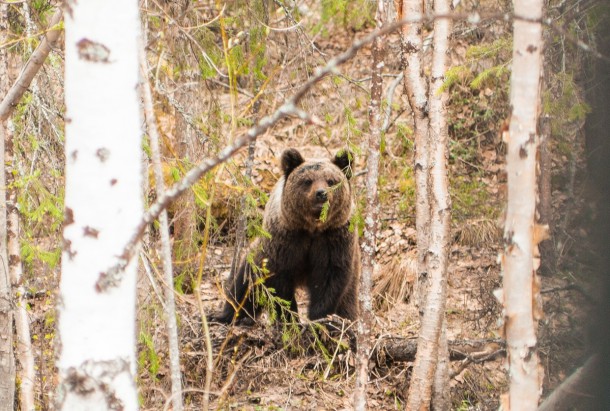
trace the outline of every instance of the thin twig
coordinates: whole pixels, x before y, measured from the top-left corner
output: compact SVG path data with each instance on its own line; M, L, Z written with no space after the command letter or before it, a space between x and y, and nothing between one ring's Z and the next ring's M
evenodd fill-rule
M392 111L392 106L394 94L396 88L402 81L404 77L404 72L401 72L393 81L388 88L387 95L387 103L384 122L382 126L381 131L383 133L387 132L390 125L390 119Z
M169 351L172 397L172 403L174 411L182 411L183 407L179 353L178 336L175 303L173 291L173 272L171 248L169 233L169 225L167 211L163 210L160 215L160 228L163 270L165 279L168 285L166 289L165 308L169 345ZM145 119L150 141L157 196L162 196L165 189L161 161L159 142L159 134L156 124L152 95L147 75L148 71L145 50L140 41L139 60L141 75L141 94L143 99Z

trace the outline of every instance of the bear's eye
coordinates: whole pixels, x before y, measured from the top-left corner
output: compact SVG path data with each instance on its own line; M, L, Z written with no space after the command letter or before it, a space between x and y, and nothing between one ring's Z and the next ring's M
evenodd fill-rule
M338 181L333 179L329 179L328 178L327 183L330 186L334 186L338 184Z
M307 179L302 182L302 183L304 186L308 186L307 187L312 185L313 181L311 179Z

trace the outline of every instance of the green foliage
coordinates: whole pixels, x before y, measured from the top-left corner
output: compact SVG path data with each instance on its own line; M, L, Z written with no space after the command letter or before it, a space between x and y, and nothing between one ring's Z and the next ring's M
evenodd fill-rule
M463 399L460 404L456 409L456 411L467 411L471 410L474 405L469 401L471 400Z
M330 201L326 201L323 205L319 218L320 222L326 222L328 215L330 207ZM341 187L343 183L341 182L340 182L326 189L326 193L329 194L335 191ZM350 161L354 161L350 154ZM339 150L339 154L343 153Z
M222 59L220 53L216 52L210 52L207 56L203 56L203 55L199 57L199 68L201 76L203 80L214 78L218 75L217 67L221 64Z
M229 63L234 69L236 75L248 75L250 70L243 46L238 44L230 49L229 54Z
M322 209L320 213L319 220L324 223L327 219L330 206L330 202L328 201L326 201L323 205Z
M314 28L314 32L320 32L325 36L329 35L328 27L328 23L342 26L346 30L358 31L367 26L374 24L374 4L368 0L324 0L321 2L322 10L320 23Z
M141 330L139 336L139 343L144 346L139 351L138 365L140 369L146 370L153 381L159 381L157 376L160 368L160 359L158 355L151 335L147 331Z
M479 176L475 175L465 176L461 175L450 178L450 193L452 201L452 219L455 221L464 221L475 218L485 217L491 219L498 217L498 210L497 205L487 190L486 186Z
M512 37L507 36L496 39L491 43L478 44L470 46L466 52L466 59L472 61L490 58L491 59L495 59L504 54L512 52Z
M170 170L171 175L174 182L178 182L181 178L180 171L177 167L171 167Z
M21 214L33 223L40 227L41 224L53 231L58 229L63 221L63 192L59 195L55 195L48 191L39 179L40 175L40 171L36 170L33 175L24 178L15 182L10 188L22 189L18 197L18 206Z
M33 239L29 238L21 242L20 252L23 262L31 266L35 261L41 262L47 265L51 268L55 268L59 264L61 256L61 248L57 247L50 250L44 250L41 246L33 244Z
M443 84L440 89L441 93L442 92L449 90L452 86L457 85L463 82L465 78L467 78L472 75L470 68L464 65L450 67L445 74L445 80Z
M440 90L449 92L448 115L450 136L456 140L469 139L479 140L483 136L487 134L493 135L497 133L502 122L508 115L508 99L510 71L509 66L512 48L512 37L505 36L489 43L470 46L466 53L466 62L461 65L452 67L447 71L444 82Z
M267 66L266 51L266 41L268 34L268 29L265 27L261 27L254 25L250 30L250 35L249 37L250 41L249 45L250 51L254 57L251 69L252 74L254 75L254 79L258 81L264 81L267 77L263 70Z
M356 119L353 114L352 110L346 106L344 110L344 114L346 122L346 138L349 140L358 138L362 135L362 131L359 127Z
M404 123L400 122L396 124L396 136L401 145L400 152L395 154L405 155L413 152L414 148L413 135L414 131L410 126Z
M30 5L31 9L37 13L43 14L41 13L47 12L53 9L53 4L51 3L47 0L31 0Z
M36 169L32 175L16 180L7 188L17 190L17 206L23 221L22 228L23 236L20 243L20 253L25 264L31 266L36 262L41 262L53 269L59 264L62 249L58 246L43 247L34 240L40 235L47 235L57 232L61 227L63 220L63 190L57 195L52 193L46 188L41 179L41 171Z
M349 229L350 233L357 229L358 236L362 237L364 230L364 219L363 214L365 207L365 200L363 197L359 197L356 202L352 216L350 219Z
M204 80L217 77L218 75L218 69L222 68L225 64L223 54L221 48L217 45L218 35L208 28L200 29L195 36L202 49L205 50L205 55L202 53L198 54L198 65L202 79Z
M468 139L456 140L451 140L449 143L449 159L451 164L459 160L468 164L475 164L478 162L479 154L479 145L477 139L473 138Z
M404 166L403 171L399 178L398 185L398 189L401 194L398 208L403 218L409 218L415 215L415 198L416 188L413 169L409 166Z
M247 218L247 225L246 230L248 238L263 237L270 238L270 234L263 229L263 217L259 210L259 209L264 207L268 201L269 197L267 193L253 184L251 180L244 175L240 182L241 186L245 188L243 200L244 200L244 208L240 211Z
M146 134L145 134L142 139L142 149L147 159L151 159L152 157L152 149L150 145L150 137Z
M470 87L473 89L480 89L486 86L486 85L495 86L496 81L500 80L507 77L511 73L507 65L503 64L486 69L480 72L470 83Z
M571 73L563 72L555 75L548 79L549 86L543 94L543 112L551 116L551 133L555 136L561 136L571 123L583 121L590 111L590 107L584 101Z

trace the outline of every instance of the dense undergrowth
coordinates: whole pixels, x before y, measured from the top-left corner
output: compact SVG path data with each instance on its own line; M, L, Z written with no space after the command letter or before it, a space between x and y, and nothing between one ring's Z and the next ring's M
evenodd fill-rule
M200 159L213 155L291 95L313 71L374 26L370 1L256 2L151 3L141 14L146 33L150 83L154 86L158 123L161 131L166 185L176 182ZM345 147L356 153L356 210L364 206L362 145L368 130L369 51L364 51L307 95L301 108L321 121L322 126L305 126L299 119L286 119L254 145L206 176L171 208L173 252L184 380L188 407L197 408L202 396L199 390L206 369L201 321L193 289L198 288L207 312L218 309L222 282L249 241L263 234L261 215L269 191L281 173L275 159L285 147L303 147L307 156L323 156ZM491 292L500 285L499 267L495 259L500 244L504 194L502 129L509 115L508 98L512 42L509 23L490 20L474 27L456 22L449 68L444 87L450 95L448 107L450 140L449 155L453 235L448 316L453 339L492 337L499 308ZM545 297L547 316L540 329L546 390L556 385L581 359L585 349L583 320L591 303L586 291L591 285L587 263L575 257L586 245L587 232L579 227L588 212L578 189L586 178L582 129L589 108L583 96L581 67L588 56L566 38L590 39L601 22L599 10L589 9L582 17L551 3L548 13L566 28L566 36L548 32L543 110L551 122L554 244L558 268L543 279L549 288L576 283L585 293L549 292ZM12 190L16 190L21 222L21 247L38 368L37 392L40 409L50 409L54 392L54 354L50 346L54 334L63 212L63 60L61 50L55 50L13 116ZM241 407L247 409L334 408L350 402L353 360L347 339L313 339L306 347L295 345L303 326L292 323L278 330L268 323L250 331L263 335L258 339L239 329L212 328L215 359L214 404L221 408ZM407 299L413 281L405 273L415 248L412 121L406 100L399 86L391 96L385 93L384 110L389 108L388 127L384 134L379 184L381 205L378 283L391 274L397 278L382 297L390 309L378 311L378 334L416 335L418 319ZM160 409L169 392L167 344L164 328L157 226L153 226L143 247L138 312L139 381L142 409ZM455 409L495 409L506 382L500 359L489 363L475 364L457 374L450 385ZM11 8L12 57L20 66L37 46L36 27L43 27L54 5L42 0ZM382 409L403 408L409 363L373 370L371 399ZM387 85L402 71L398 36L390 36L386 61ZM285 349L270 354L262 340L281 339ZM498 6L493 4L464 2L460 7L466 11ZM149 203L154 201L152 173L148 173L150 186L142 189ZM354 230L363 225L358 211L353 221ZM144 142L145 168L151 155ZM235 243L241 243L241 252L234 252Z

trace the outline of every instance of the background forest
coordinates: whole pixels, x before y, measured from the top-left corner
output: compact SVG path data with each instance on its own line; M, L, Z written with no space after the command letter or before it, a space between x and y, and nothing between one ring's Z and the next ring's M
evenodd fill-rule
M296 147L307 157L329 157L344 148L355 153L354 187L356 212L351 225L362 233L364 220L366 162L371 84L371 49L369 45L311 89L299 102L313 125L293 116L282 120L239 153L204 176L169 208L173 281L185 409L203 409L209 349L213 348L210 409L287 410L351 410L354 375L353 329L347 324L326 332L312 332L310 322L278 327L264 321L251 326L226 326L201 320L222 308L222 285L252 238L263 235L262 212L271 189L281 174L278 157L285 148ZM212 157L292 96L319 68L375 28L375 3L368 0L140 1L147 80L150 85L161 146L162 176L167 187L177 182L200 160ZM548 0L544 11L555 30L546 25L542 92L539 221L550 225L550 239L542 243L541 288L544 316L538 325L538 354L544 371L543 398L585 361L606 333L591 323L604 308L606 273L600 268L608 241L598 217L605 214L607 169L598 170L608 152L601 104L608 92L608 33L610 9L603 1ZM499 260L506 200L505 145L501 137L508 121L513 22L498 17L513 10L510 1L453 0L454 12L490 16L473 25L464 19L453 21L444 89L448 94L449 178L452 207L446 314L450 361L450 408L458 410L498 410L501 394L507 390L504 342L498 331L501 307L493 294L502 284ZM13 285L14 301L26 307L35 371L35 409L53 410L57 386L55 346L64 206L64 53L61 36L8 120L5 163L8 206L18 211L18 248L23 274ZM404 409L421 317L416 306L417 248L415 221L414 123L403 85L404 62L399 32L387 36L381 108L378 233L373 288L375 342L367 394L370 409ZM169 409L171 385L160 224L154 221L147 232L139 254L137 310L137 383L141 409ZM8 70L0 79L2 99L55 20L58 2L37 0L1 3L0 63ZM142 143L145 205L156 200L150 130ZM424 25L424 61L429 61L432 23ZM300 312L305 312L306 293L299 294ZM17 363L17 387L23 366ZM397 18L391 9L387 20Z

